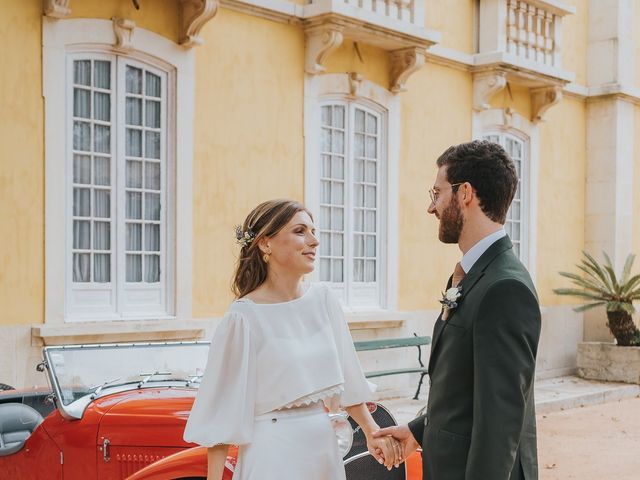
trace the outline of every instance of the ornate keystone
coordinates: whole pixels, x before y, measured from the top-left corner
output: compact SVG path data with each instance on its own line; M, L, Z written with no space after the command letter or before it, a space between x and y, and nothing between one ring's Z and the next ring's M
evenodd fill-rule
M135 22L129 19L114 17L112 19L114 32L116 36L116 41L115 48L120 51L127 52L133 50L133 43L132 43L134 31L136 26Z
M319 28L307 32L306 45L306 60L305 71L310 74L317 74L326 71L324 64L330 53L339 47L343 41L343 35L340 29L334 28Z
M179 43L184 46L191 47L202 44L203 40L199 35L201 30L208 21L214 17L217 12L218 4L218 0L180 0L181 15L180 22L180 38Z
M364 78L363 75L355 72L350 72L348 75L350 95L354 97L358 96L361 83Z
M490 108L489 100L494 95L506 87L507 81L505 72L493 72L488 74L474 76L473 91L474 98L473 103L473 108L477 111L485 110Z
M423 66L425 65L425 48L412 47L410 48L392 51L390 54L391 67L390 68L391 86L390 90L394 93L402 92L407 90L406 83L409 77Z
M71 11L69 8L69 0L43 0L44 15L55 18L64 18L68 16Z
M531 120L534 122L542 121L544 115L549 108L557 103L559 103L562 98L562 87L558 86L553 86L549 87L545 87L531 90L531 102L532 116Z

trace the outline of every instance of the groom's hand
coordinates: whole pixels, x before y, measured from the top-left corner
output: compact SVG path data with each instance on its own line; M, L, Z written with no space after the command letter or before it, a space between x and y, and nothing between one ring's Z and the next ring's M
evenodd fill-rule
M420 445L413 436L407 424L399 426L389 427L378 430L372 435L375 438L386 436L391 436L401 443L403 449L402 456L402 461L406 460L406 458L418 449Z

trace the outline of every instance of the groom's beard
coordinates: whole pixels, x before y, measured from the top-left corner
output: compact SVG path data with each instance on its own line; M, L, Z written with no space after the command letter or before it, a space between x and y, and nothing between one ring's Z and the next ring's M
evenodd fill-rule
M440 217L439 234L439 240L444 243L449 244L458 243L464 222L457 198L454 196L450 204L442 213Z

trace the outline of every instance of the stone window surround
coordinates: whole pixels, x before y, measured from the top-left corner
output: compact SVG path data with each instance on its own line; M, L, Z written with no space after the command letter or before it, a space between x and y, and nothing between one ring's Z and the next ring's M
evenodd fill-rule
M190 318L192 307L192 202L191 195L193 146L191 141L193 129L193 85L195 62L194 53L154 33L141 29L135 29L135 36L129 36L129 43L122 41L122 22L96 19L71 19L57 20L43 17L43 93L45 108L45 181L46 186L45 209L45 325L60 325L66 321L65 304L65 282L60 282L59 273L65 271L65 229L65 201L66 169L59 164L66 159L65 122L59 122L65 116L65 58L68 50L83 51L122 53L172 72L174 89L168 96L176 100L173 118L175 141L172 147L176 160L175 207L177 214L175 225L175 240L176 264L174 284L175 306L175 315L167 318ZM136 28L133 22L128 21L129 32Z

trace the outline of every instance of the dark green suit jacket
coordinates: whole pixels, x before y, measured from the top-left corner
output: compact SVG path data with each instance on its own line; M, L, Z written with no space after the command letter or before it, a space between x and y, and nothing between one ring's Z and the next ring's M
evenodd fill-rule
M534 390L535 364L541 325L541 316L536 292L528 272L512 251L512 242L505 236L489 247L466 275L460 284L462 296L445 322L440 315L435 325L429 367L431 385L426 415L417 418L408 425L423 448L423 467L425 480L538 480Z

